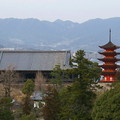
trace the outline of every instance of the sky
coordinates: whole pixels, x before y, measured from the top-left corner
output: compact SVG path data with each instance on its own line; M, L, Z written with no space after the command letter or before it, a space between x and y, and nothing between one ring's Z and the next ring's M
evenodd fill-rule
M78 22L81 23L86 21L90 19L102 18L103 19L114 17L120 17L120 0L0 0L0 18L24 18L36 18L40 20L43 20L54 21L57 19L66 20L70 20L74 22Z

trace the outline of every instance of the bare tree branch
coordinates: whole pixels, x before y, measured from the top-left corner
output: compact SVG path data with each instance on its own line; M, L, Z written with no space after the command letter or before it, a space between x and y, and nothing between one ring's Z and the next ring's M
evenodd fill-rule
M4 91L4 95L7 97L10 97L12 85L16 80L17 79L17 75L14 69L14 67L10 66L6 69L6 70L0 73L0 80L2 83Z
M43 91L44 89L45 82L45 78L41 72L39 72L36 74L35 83L35 91Z

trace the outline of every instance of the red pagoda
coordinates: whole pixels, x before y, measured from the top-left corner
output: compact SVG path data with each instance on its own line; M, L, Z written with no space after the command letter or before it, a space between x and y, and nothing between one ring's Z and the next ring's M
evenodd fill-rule
M105 63L104 64L99 66L103 68L101 76L102 74L103 78L99 81L102 82L112 82L116 81L116 70L118 67L119 66L115 63L118 61L120 61L120 59L117 59L115 56L119 54L120 54L120 53L116 52L115 50L119 48L120 48L120 46L118 46L114 45L111 41L111 31L110 29L109 36L109 42L106 44L102 46L98 46L103 49L104 49L104 52L100 52L98 53L104 55L104 57L100 59L99 60Z

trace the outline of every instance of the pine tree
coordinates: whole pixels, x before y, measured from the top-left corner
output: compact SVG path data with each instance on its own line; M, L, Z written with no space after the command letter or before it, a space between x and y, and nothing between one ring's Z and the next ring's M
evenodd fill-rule
M0 99L0 120L14 120L13 112L12 112L10 108L11 108L12 104L11 101L12 103L12 99L9 97L2 97L4 98Z
M44 96L45 106L43 108L42 113L43 111L43 116L44 120L59 120L59 116L58 115L60 111L60 103L58 91L57 92L56 88L49 86L48 86L45 97Z
M29 115L31 111L31 107L30 100L31 102L30 97L31 96L34 90L34 86L35 86L33 81L29 79L25 82L25 83L23 87L22 91L25 95L23 107L23 113L27 115Z
M62 120L70 120L68 119L75 120L91 120L91 112L93 105L94 100L96 96L94 92L92 91L95 89L95 85L97 80L100 76L100 69L97 64L90 61L84 57L85 53L83 50L78 50L75 55L71 61L72 61L73 65L73 69L71 69L71 73L74 74L75 78L75 82L70 86L64 89L61 94L61 98L62 98L61 102L62 110L60 115L61 119Z
M51 76L52 78L50 82L56 89L60 89L62 87L63 81L63 71L60 67L60 65L56 65L54 69L53 67L53 71L51 72Z
M118 84L115 84L112 88L101 95L96 101L92 112L92 116L93 120L120 120L120 83L116 83Z

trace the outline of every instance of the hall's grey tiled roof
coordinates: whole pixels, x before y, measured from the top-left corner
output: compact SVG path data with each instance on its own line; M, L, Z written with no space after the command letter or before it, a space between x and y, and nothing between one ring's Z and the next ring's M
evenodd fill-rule
M0 51L0 70L4 70L8 68L7 67L11 66L15 67L15 70L21 71L25 70L23 71L34 71L38 70L43 71L47 71L52 70L55 66L56 65L61 65L59 66L63 69L68 69L70 68L69 64L69 60L71 56L70 51Z

